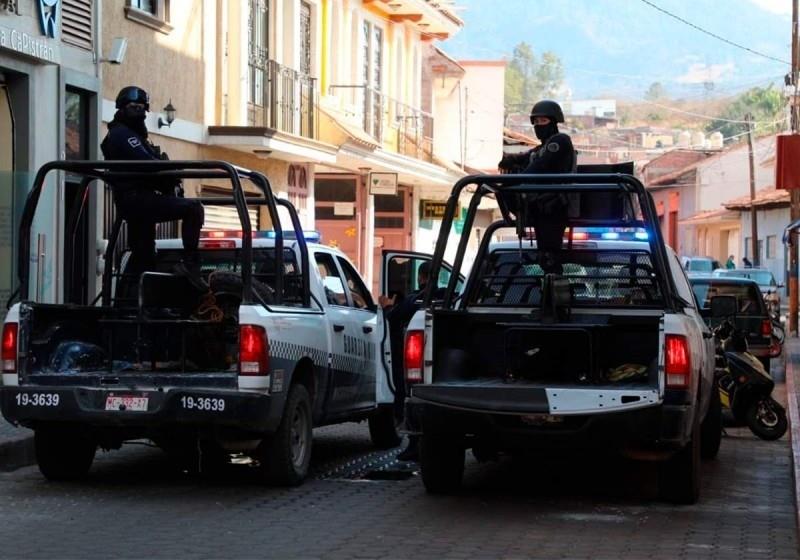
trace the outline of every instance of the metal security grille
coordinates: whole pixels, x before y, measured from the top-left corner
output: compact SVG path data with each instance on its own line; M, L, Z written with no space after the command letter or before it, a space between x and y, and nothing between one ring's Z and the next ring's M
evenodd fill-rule
M663 297L649 254L643 251L572 250L563 252L559 259L563 270L560 277L566 279L570 286L570 298L572 306L600 307L607 306L633 306L650 307L663 305ZM473 304L498 306L540 306L542 301L542 289L545 273L540 264L540 256L536 249L496 251L482 268L479 287L472 299Z
M93 49L93 32L92 28L93 14L93 0L64 0L62 12L62 41L69 44L88 50Z

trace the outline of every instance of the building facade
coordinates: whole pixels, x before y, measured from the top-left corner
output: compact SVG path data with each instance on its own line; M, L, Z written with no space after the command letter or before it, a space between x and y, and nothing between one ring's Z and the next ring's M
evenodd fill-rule
M97 157L100 104L100 60L103 54L100 44L101 3L75 0L0 0L0 300L4 304L17 286L17 265L18 227L25 200L37 169L46 162L59 159L92 159ZM31 296L43 301L56 301L68 294L83 299L93 290L94 276L88 275L94 260L95 221L88 219L80 219L75 232L66 232L66 218L69 214L76 185L64 174L50 174L38 207L32 234ZM80 276L68 286L61 272L67 264L75 264Z

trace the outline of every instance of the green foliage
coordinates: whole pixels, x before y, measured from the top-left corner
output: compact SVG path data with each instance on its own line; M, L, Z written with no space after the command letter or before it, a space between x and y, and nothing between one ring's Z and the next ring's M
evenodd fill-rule
M666 90L663 85L659 82L653 82L646 91L644 95L645 99L651 101L655 101L666 98L667 94Z
M706 127L709 132L719 130L725 138L741 134L747 131L747 125L743 123L727 122L727 120L743 121L747 113L751 114L755 123L753 132L757 135L777 132L785 128L785 122L780 122L785 116L785 99L780 90L771 85L765 88L756 87L749 90L736 97L722 112L716 120L710 122Z
M531 46L523 42L514 47L513 55L505 74L505 103L514 110L522 110L531 106L540 99L553 98L563 83L564 75L563 66L560 59L555 53L548 51L544 52L538 59Z

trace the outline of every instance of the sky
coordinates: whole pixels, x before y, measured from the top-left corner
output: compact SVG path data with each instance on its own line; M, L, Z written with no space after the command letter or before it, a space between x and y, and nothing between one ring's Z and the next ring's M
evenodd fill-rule
M784 76L789 70L791 38L791 0L647 0L653 4L713 33L760 53L782 60L778 62L735 47L701 32L662 13L643 0L455 0L458 15L465 21L464 29L441 45L444 50L456 59L493 59L510 58L516 44L525 41L538 53L549 50L555 52L564 64L566 83L574 98L610 96L628 99L640 99L651 82L661 82L674 97L699 98L711 95L729 95L754 86L782 85Z

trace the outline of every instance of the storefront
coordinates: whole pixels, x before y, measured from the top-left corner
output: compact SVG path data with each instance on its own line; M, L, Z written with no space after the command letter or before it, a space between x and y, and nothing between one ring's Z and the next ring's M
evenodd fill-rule
M3 315L6 302L16 288L18 225L26 197L38 168L48 161L59 159L84 159L96 157L98 141L98 93L100 81L94 48L97 36L91 5L77 0L49 1L30 0L0 1L0 308ZM67 240L64 230L70 195L75 190L68 178L53 173L49 179L38 207L32 237L31 296L47 301L60 301L68 292L82 300L89 292L90 268L95 266L91 232L95 226L96 198L91 201L90 211ZM77 270L77 281L68 286L64 281L64 263L73 263ZM62 18L69 15L70 26L62 31Z

